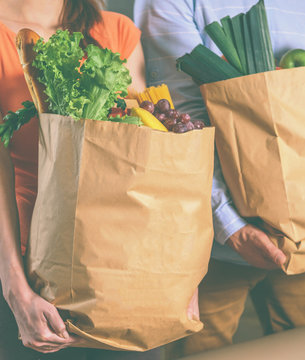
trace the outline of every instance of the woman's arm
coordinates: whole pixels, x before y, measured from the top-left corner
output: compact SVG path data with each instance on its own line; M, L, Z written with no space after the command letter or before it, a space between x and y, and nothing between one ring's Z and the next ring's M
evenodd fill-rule
M0 277L5 298L9 302L13 294L22 296L23 293L27 291L28 285L24 274L20 248L18 212L15 196L15 189L14 172L13 167L8 150L0 142L0 230L0 252L1 256L0 267ZM0 123L2 122L2 118L0 114Z
M0 250L0 277L4 296L15 316L24 345L41 352L50 352L57 351L73 343L76 339L69 337L64 324L55 307L33 292L28 284L24 271L19 237L19 228L18 213L15 195L14 170L8 150L7 150L0 141ZM0 124L2 119L0 114Z
M139 42L127 61L126 66L129 70L132 78L132 83L128 89L129 93L129 97L132 97L133 92L141 92L146 88L145 75L145 69L144 56L142 46L140 42Z

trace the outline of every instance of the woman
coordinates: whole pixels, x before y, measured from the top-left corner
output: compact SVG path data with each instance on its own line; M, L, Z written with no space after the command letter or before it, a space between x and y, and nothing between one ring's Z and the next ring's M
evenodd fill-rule
M38 120L34 119L14 136L8 152L0 143L0 276L3 294L0 291L0 360L33 359L46 358L40 353L51 353L75 345L80 339L68 334L64 324L55 307L34 293L28 285L23 269L22 256L25 251L30 222L37 189L37 176ZM31 28L47 40L59 27L83 32L86 43L94 43L120 53L123 58L127 58L127 65L133 79L132 87L141 90L145 87L143 72L144 62L140 41L140 32L129 19L121 15L104 11L100 12L99 7L93 0L0 0L0 117L5 115L9 110L17 111L22 101L31 100L24 78L15 47L15 34L22 28ZM115 352L69 348L52 355L47 355L47 358L99 359L116 358L147 358L151 355L131 354L122 352L117 356ZM18 334L16 322L17 322L22 342L18 340Z

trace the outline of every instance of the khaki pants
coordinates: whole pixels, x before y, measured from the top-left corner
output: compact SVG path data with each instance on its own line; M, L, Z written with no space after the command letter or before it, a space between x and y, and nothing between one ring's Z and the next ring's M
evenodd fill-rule
M288 276L279 270L267 272L267 271L248 266L237 265L211 259L208 273L200 285L199 290L199 298L200 316L205 326L201 332L166 346L166 359L171 360L184 356L232 344L232 338L238 326L240 318L243 312L246 299L250 293L265 334L269 334L305 325L305 274Z

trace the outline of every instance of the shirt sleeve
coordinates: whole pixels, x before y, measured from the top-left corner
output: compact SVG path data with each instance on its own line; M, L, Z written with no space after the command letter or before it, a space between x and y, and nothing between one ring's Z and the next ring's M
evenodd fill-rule
M176 59L190 51L200 43L206 43L204 28L204 16L201 23L196 21L195 11L196 1L190 0L135 0L134 15L135 22L142 32L142 42L146 63L146 77L148 87L165 82L168 86L177 110L189 113L192 118L209 122L206 109L198 87L189 76L181 72L176 71ZM215 240L222 244L235 232L246 224L245 220L241 218L234 207L224 180L217 155L215 153L215 161L212 194L212 204Z
M91 30L91 34L96 41L103 47L108 48L114 52L119 52L121 56L121 59L128 59L139 43L141 36L141 32L135 25L131 19L126 16L122 14L110 11L103 10L101 13L103 19L104 20L100 23L95 24Z
M129 57L135 49L138 43L140 42L141 32L135 25L131 19L124 15L120 14L118 20L118 30L119 42L120 46L122 49L121 53L122 57L128 59Z

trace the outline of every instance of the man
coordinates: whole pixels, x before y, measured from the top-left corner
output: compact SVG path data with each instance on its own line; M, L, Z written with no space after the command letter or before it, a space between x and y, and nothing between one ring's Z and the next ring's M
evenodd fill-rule
M199 333L175 343L169 356L170 359L230 344L242 313L247 295L250 291L265 333L266 334L305 325L305 275L286 276L279 268L285 261L285 255L273 245L266 234L240 217L232 202L222 175L218 160L216 156L213 186L212 201L215 238L209 270L199 289L200 314L206 328ZM134 8L135 23L142 29L142 40L146 61L148 87L166 82L169 87L176 109L190 114L193 120L209 121L199 89L188 75L176 71L175 64L177 58L189 52L201 42L219 55L219 51L204 31L206 25L227 15L233 16L249 10L257 1L253 0L235 0L229 1L217 0L136 0ZM305 48L305 3L295 1L275 0L266 0L265 3L275 56L278 61L284 52L292 48Z

